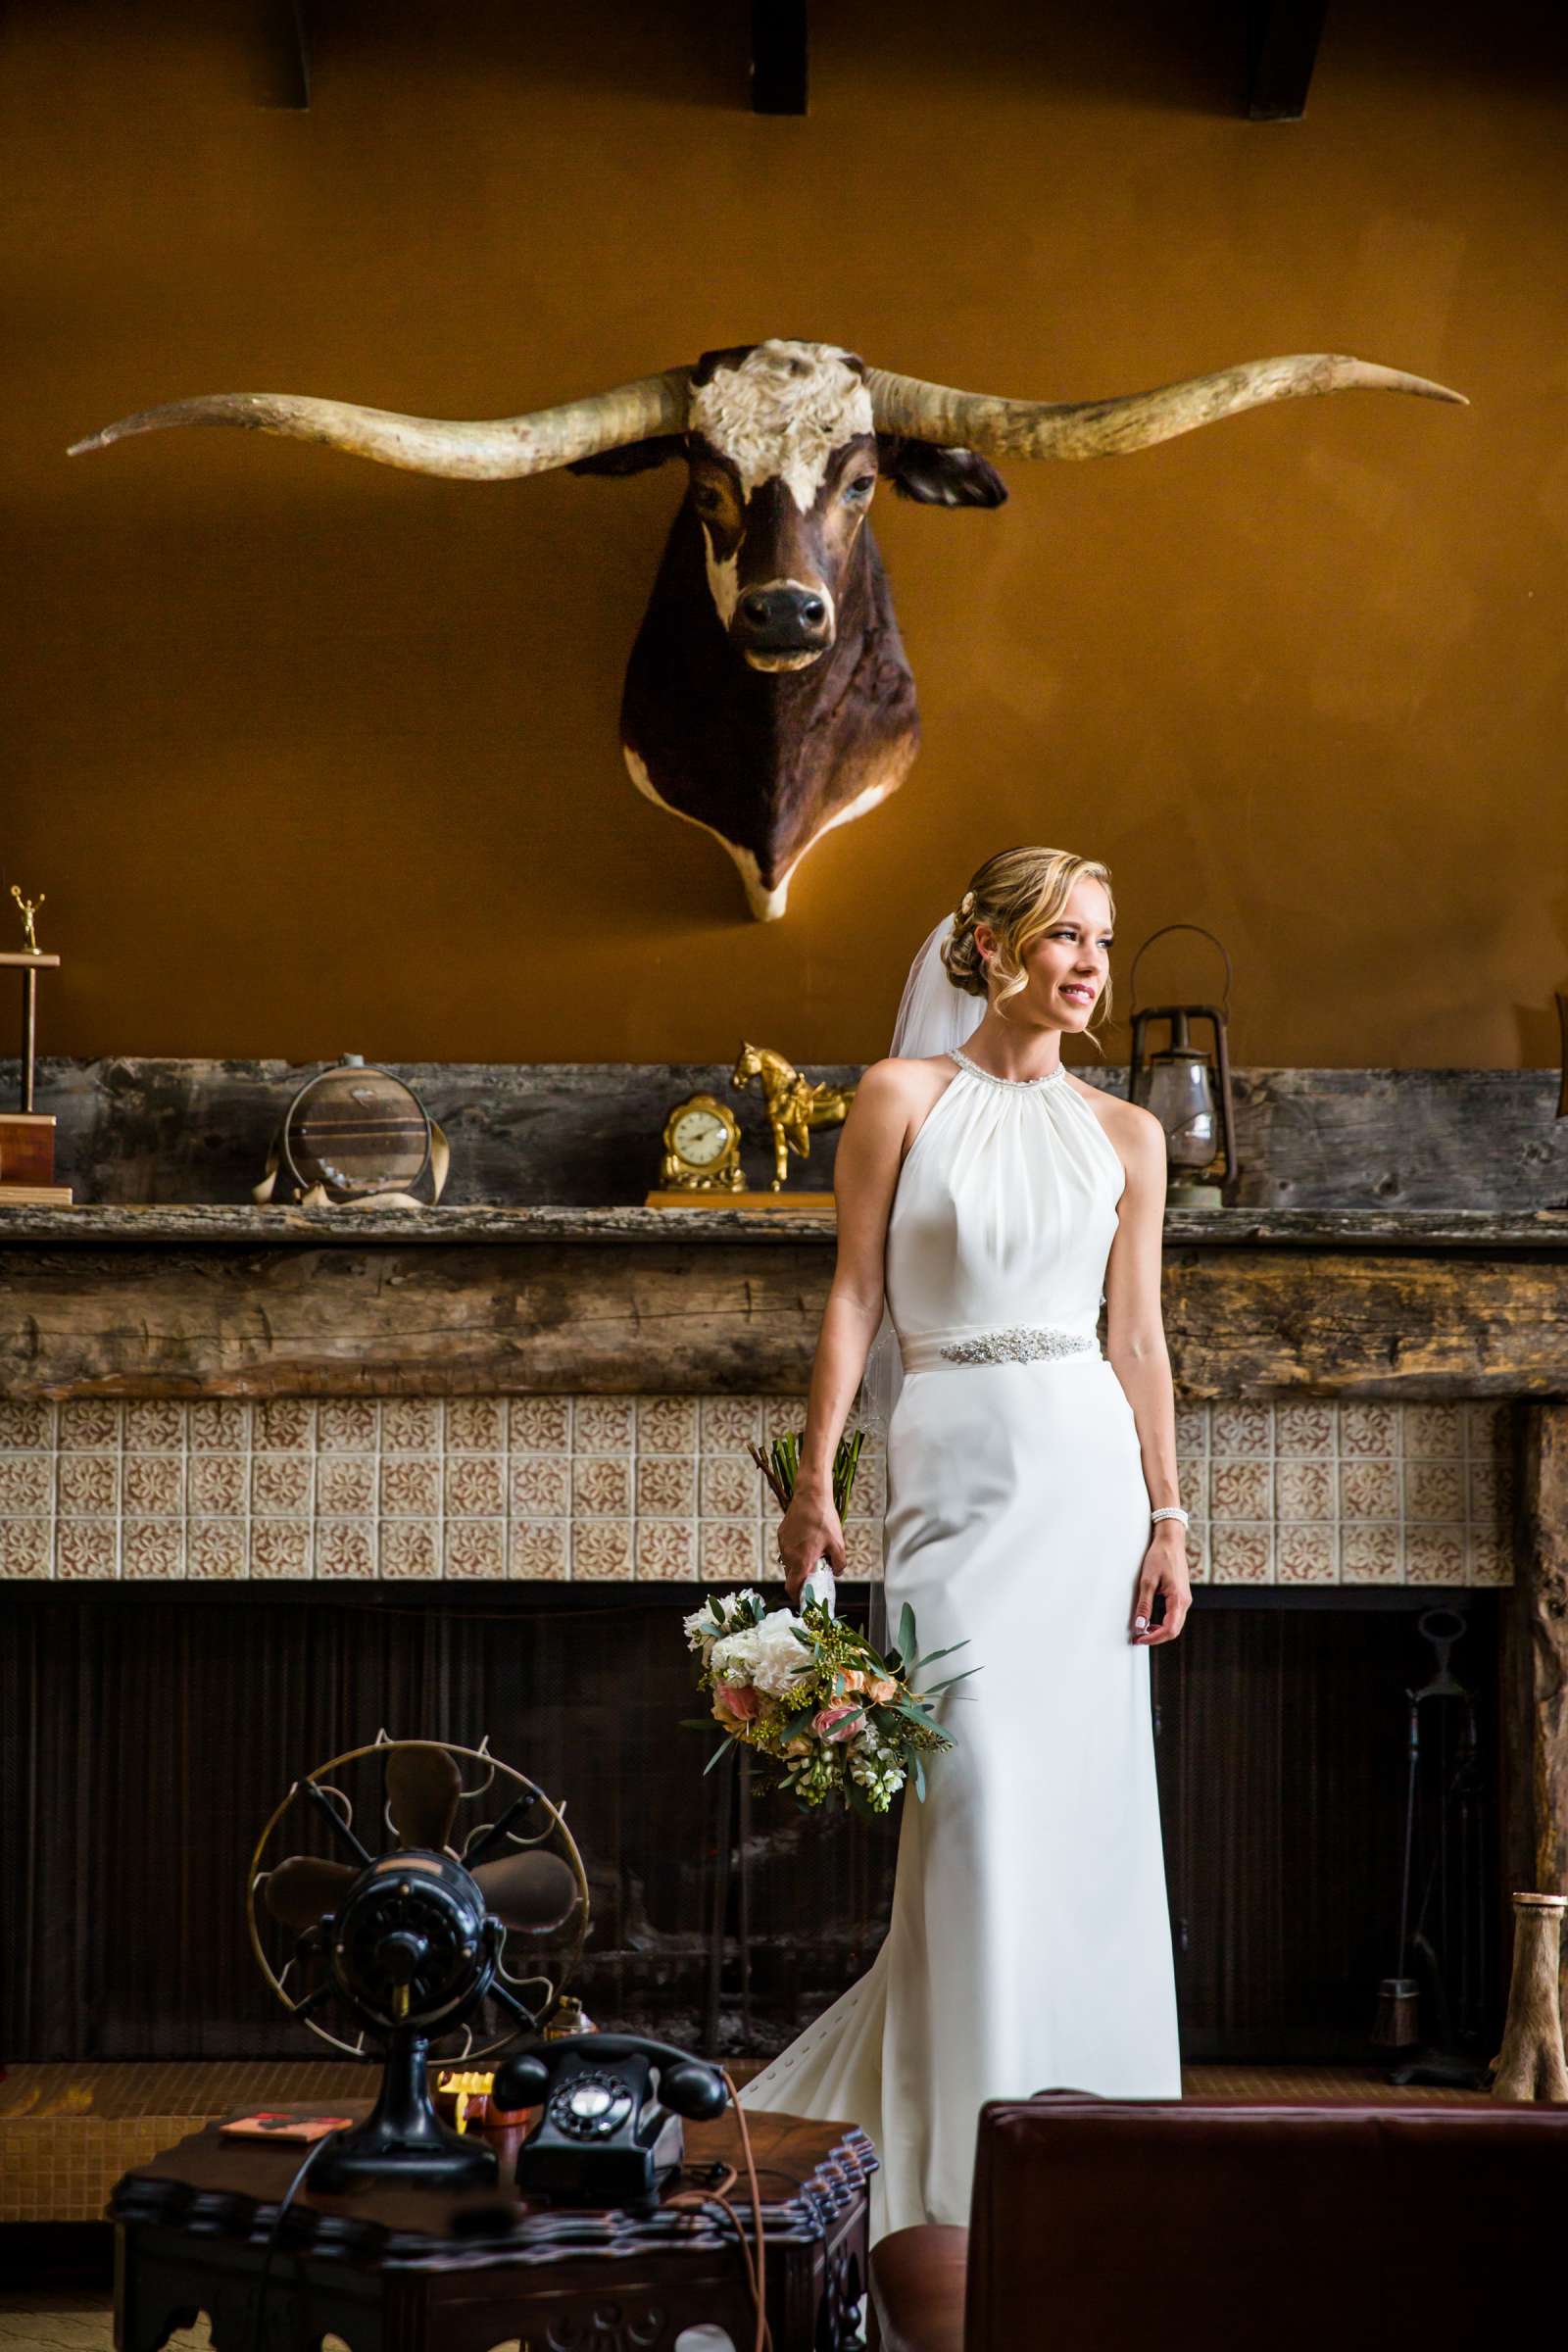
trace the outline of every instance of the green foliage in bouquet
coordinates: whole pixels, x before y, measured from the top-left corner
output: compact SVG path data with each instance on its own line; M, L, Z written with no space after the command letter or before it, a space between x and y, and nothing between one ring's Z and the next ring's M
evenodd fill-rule
M710 1730L716 1722L726 1735L706 1768L710 1770L740 1745L775 1770L760 1786L786 1790L805 1809L842 1802L869 1820L887 1811L894 1794L910 1779L920 1799L926 1791L925 1758L956 1743L936 1723L930 1701L979 1669L974 1667L917 1690L911 1677L966 1642L920 1655L913 1612L906 1603L902 1613L898 1644L883 1657L858 1631L815 1600L808 1600L798 1618L788 1607L770 1609L755 1590L725 1596L709 1595L705 1607L684 1619L690 1648L698 1654L698 1688L712 1693L711 1717L687 1720L689 1728Z

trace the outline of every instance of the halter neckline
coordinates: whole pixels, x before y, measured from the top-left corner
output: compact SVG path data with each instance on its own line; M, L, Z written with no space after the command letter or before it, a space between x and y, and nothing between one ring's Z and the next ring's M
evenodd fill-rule
M971 1074L993 1085L1020 1088L1042 1088L1063 1081L1067 1075L1066 1067L1060 1064L1053 1071L1032 1079L1013 1079L986 1070L975 1062L957 1046L947 1050L951 1057Z

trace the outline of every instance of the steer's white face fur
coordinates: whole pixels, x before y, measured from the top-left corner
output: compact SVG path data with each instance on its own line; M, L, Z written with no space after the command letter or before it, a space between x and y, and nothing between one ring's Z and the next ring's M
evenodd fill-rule
M760 482L776 476L784 482L801 514L808 514L820 492L833 452L855 436L874 431L871 398L861 377L838 347L774 340L756 345L737 368L718 370L691 395L689 424L735 466L747 498Z

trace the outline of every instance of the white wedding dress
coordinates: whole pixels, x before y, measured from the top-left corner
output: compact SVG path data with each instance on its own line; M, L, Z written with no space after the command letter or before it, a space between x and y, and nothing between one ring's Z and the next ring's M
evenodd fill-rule
M875 2142L882 2166L870 2180L870 2239L918 2221L967 2224L979 2106L1058 2085L1126 2098L1180 2096L1176 2009L1150 1702L1150 1652L1128 1639L1134 1592L1152 1529L1134 1412L1095 1335L1124 1172L1117 1152L1065 1068L1034 1082L998 1079L953 1049L956 1071L917 1132L900 1174L887 1234L886 1288L905 1371L887 1437L886 1600L891 1639L910 1602L921 1651L968 1641L916 1682L977 1665L982 1671L935 1703L958 1745L930 1759L926 1801L905 1789L890 1930L870 1969L739 2093L743 2107L858 2123Z

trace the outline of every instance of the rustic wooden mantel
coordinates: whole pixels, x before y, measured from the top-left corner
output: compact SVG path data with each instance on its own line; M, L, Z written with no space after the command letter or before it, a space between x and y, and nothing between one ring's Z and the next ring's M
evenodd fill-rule
M556 1391L804 1392L835 1256L832 1213L686 1209L463 1206L416 1210L97 1205L0 1210L0 1394L21 1397L520 1394ZM1311 1396L1544 1397L1568 1396L1568 1211L1235 1209L1171 1213L1164 1234L1165 1323L1178 1395L1189 1399Z

